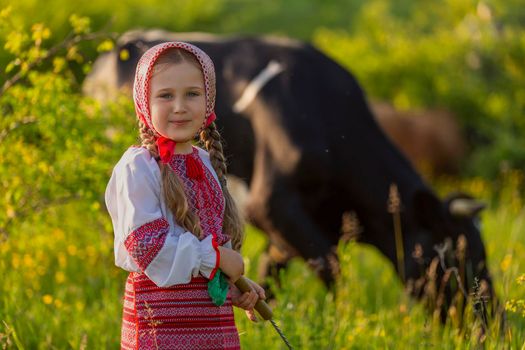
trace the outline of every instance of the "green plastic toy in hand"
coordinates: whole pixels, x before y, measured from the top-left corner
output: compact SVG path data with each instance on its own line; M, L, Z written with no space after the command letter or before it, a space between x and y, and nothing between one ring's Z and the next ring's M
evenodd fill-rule
M211 298L213 303L217 306L221 306L226 302L227 295L229 288L229 284L226 275L219 270L218 269L213 279L208 282L208 293Z

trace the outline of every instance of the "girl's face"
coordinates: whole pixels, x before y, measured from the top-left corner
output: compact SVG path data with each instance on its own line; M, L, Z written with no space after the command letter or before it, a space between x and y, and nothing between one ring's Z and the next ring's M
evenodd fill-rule
M206 112L206 104L203 74L200 69L187 62L182 62L177 64L169 63L158 72L152 76L150 83L150 110L153 126L158 133L177 142L176 153L185 153L191 151L191 142L198 131L203 124Z

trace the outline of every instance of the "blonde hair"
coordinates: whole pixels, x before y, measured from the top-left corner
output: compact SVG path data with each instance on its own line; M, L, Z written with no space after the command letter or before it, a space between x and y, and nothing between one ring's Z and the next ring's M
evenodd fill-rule
M200 143L209 153L212 166L218 176L225 202L223 225L223 232L230 236L233 249L240 252L244 236L244 224L239 211L231 195L228 190L226 180L227 168L220 135L215 124L211 123L208 127L200 132ZM182 182L177 174L166 164L158 161L161 172L163 193L167 206L174 216L176 222L188 231L193 233L198 238L202 238L202 231L198 215L192 211L188 203ZM193 54L181 49L171 49L163 53L156 62L152 74L158 73L165 64L175 64L186 62L193 64L202 70L201 66ZM139 126L141 146L146 148L152 156L158 159L158 151L155 141L155 137L152 130L139 119Z

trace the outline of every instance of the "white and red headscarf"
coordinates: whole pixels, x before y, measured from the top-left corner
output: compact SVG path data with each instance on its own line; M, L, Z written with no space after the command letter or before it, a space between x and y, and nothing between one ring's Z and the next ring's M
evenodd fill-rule
M138 63L136 71L133 89L133 93L136 115L148 128L152 130L155 137L161 159L164 163L168 162L175 149L176 142L159 134L155 129L152 123L149 102L151 74L156 61L166 50L177 48L185 50L194 55L200 64L204 79L206 106L206 117L199 131L210 125L216 118L214 110L216 94L216 82L214 65L211 59L207 54L197 47L188 43L182 42L165 42L152 47L143 54Z

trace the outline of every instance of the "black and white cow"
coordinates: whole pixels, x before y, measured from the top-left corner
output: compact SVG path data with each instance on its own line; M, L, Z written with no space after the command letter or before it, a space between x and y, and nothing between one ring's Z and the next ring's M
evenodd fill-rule
M249 188L245 208L248 220L268 234L271 243L269 249L273 263L284 264L292 257L299 255L314 265L322 279L329 284L338 268L334 250L341 237L341 218L345 212L356 213L361 229L357 240L373 245L392 262L399 275L408 285L417 280L424 281L414 293L420 295L425 286L425 272L437 254L435 247L448 239L455 244L460 236L465 236L467 245L465 271L460 271L461 278L466 278L467 290L471 289L474 277L481 281L486 295L493 296L491 279L487 268L485 250L477 224L477 212L483 207L464 196L456 196L442 202L379 128L369 108L364 92L351 74L312 46L308 44L291 40L254 37L222 37L191 33L175 34L161 31L127 32L120 40L115 50L100 57L85 84L85 92L96 96L99 91L105 96L116 88L129 88L132 84L135 66L142 52L159 42L177 40L191 42L206 51L215 63L217 74L217 123L226 142L225 150L230 163L228 171L244 181ZM401 202L400 217L402 232L403 262L398 263L392 214L386 209L391 184L397 185ZM444 259L451 266L456 263L454 259ZM444 275L438 267L438 276Z

